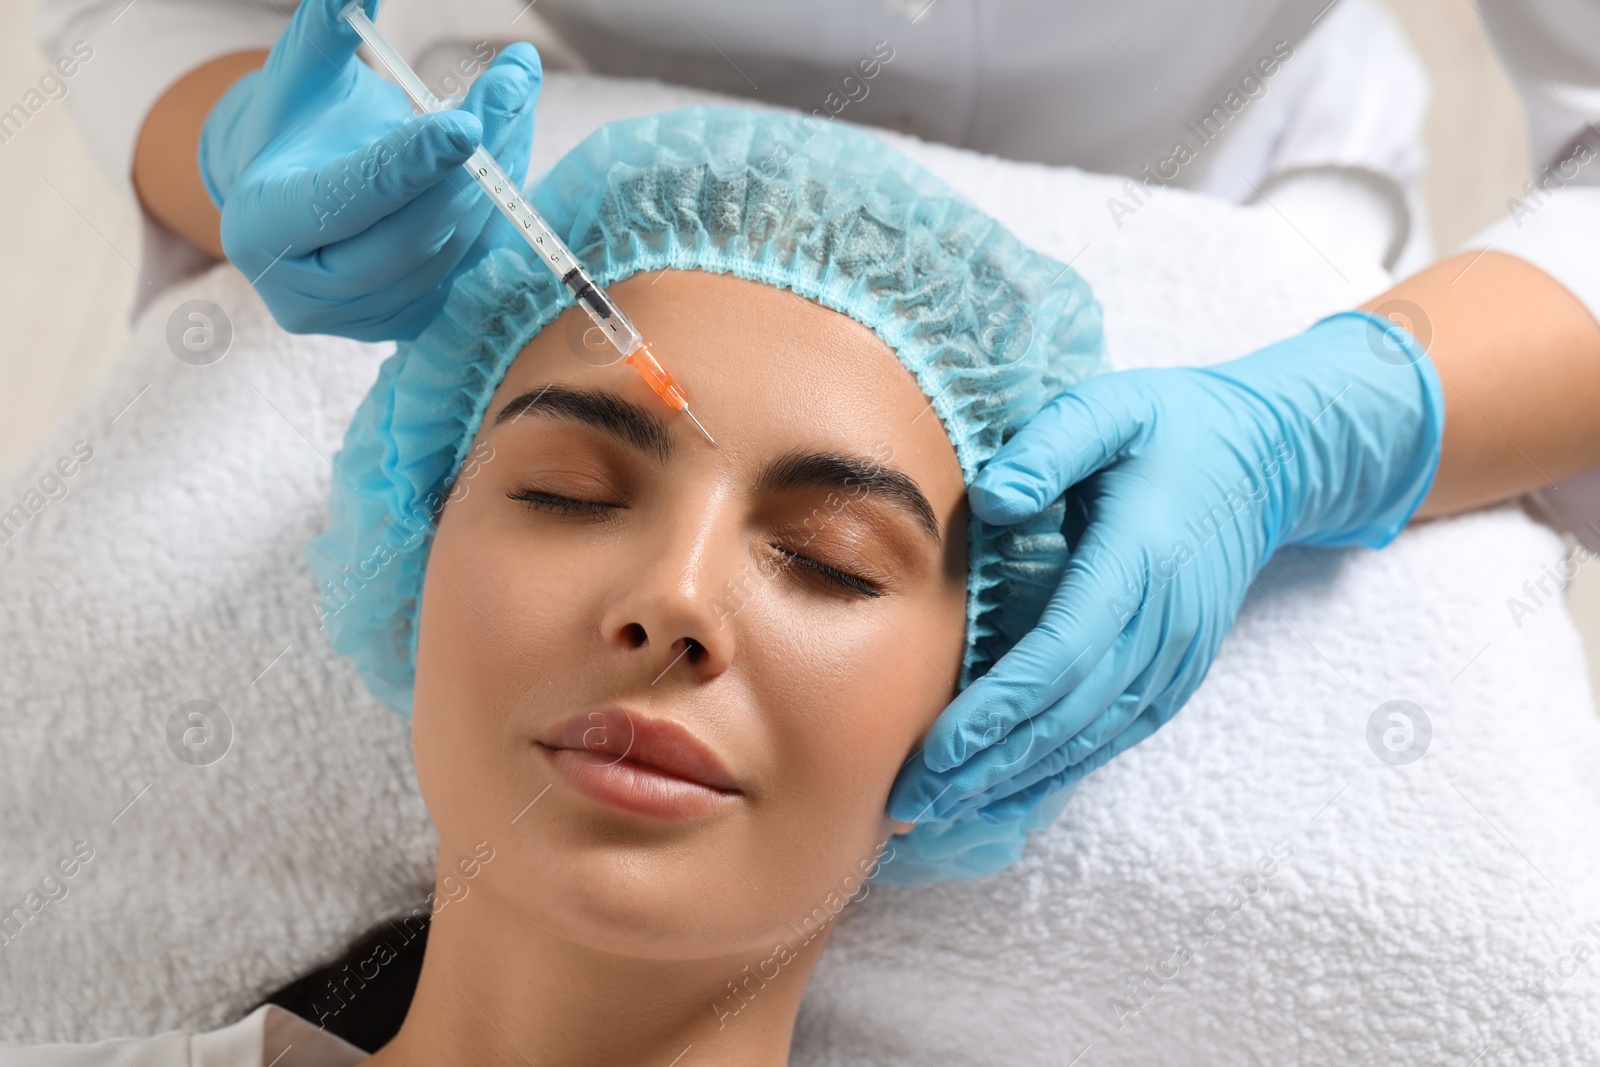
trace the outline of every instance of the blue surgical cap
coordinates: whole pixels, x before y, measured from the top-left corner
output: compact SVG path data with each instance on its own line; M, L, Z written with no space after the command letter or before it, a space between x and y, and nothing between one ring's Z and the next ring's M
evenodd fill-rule
M605 288L641 271L697 269L733 275L787 289L853 318L875 331L914 375L954 446L966 485L1008 438L1060 391L1104 369L1101 309L1086 284L1071 268L1030 248L939 180L877 137L836 121L735 107L699 106L605 124L559 161L528 193L529 200ZM418 613L436 515L462 466L493 393L524 346L574 301L564 286L520 244L495 248L457 278L437 319L383 363L335 458L328 528L307 549L332 645L354 660L372 693L399 714L411 714ZM1034 519L1004 527L970 519L966 647L958 686L966 688L1038 621L1065 568L1068 552L1059 500ZM893 841L894 858L880 865L875 880L899 885L984 876L1017 860L1028 830L1050 825L1067 799L1057 792L1017 822L990 825L974 814L923 824Z

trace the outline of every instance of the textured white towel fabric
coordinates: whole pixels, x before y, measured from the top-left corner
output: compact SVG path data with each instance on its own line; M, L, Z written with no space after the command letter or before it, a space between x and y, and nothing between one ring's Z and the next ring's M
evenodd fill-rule
M1267 567L1205 685L1169 727L1092 777L1019 866L982 883L875 892L845 912L803 1006L793 1062L802 1065L1409 1063L1574 1064L1600 1062L1600 990L1588 960L1600 948L1599 735L1577 637L1549 575L1562 567L1562 541L1512 506L1411 528L1385 552L1286 550ZM95 1040L97 1035L211 1028L239 1018L262 994L317 964L378 918L416 905L429 887L434 839L414 784L406 726L378 705L320 634L302 547L324 520L331 454L388 346L289 335L275 325L241 275L224 265L157 298L116 367L0 485L0 513L22 506L0 533L0 827L0 1041ZM1270 211L1238 209L1168 189L1145 201L1111 179L1011 162L895 139L1031 243L1082 270L1106 306L1108 342L1118 366L1211 362L1243 353L1379 289L1382 273L1334 267ZM601 121L714 98L653 85L551 75L541 105L537 173ZM226 356L203 367L174 358L168 321L192 299L222 307L233 331ZM1413 701L1430 725L1410 738L1423 757L1404 766L1380 762L1383 729L1403 748L1404 723L1385 719L1370 743L1368 721L1389 700ZM225 757L199 767L222 743L222 717L188 719L190 701L212 701L232 730Z

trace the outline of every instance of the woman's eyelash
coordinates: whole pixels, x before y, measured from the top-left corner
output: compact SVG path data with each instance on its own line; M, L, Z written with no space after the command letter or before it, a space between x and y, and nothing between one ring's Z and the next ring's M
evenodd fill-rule
M619 505L589 502L547 493L530 490L507 493L508 498L524 502L532 509L547 509L559 512L564 515L578 513L594 515L607 514L624 506Z
M827 566L809 558L779 546L774 546L785 557L800 566L816 573L836 585L870 598L877 598L887 594L875 588L870 582L859 577Z
M564 514L607 515L625 506L621 505L590 502L532 490L507 493L508 498L524 502L532 509L546 509ZM865 579L828 566L781 546L773 546L788 560L841 588L872 598L887 595Z

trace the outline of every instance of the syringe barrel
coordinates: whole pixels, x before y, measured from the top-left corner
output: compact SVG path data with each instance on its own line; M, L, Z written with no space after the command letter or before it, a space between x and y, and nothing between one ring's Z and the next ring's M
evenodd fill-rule
M383 65L388 69L419 111L429 113L444 109L447 105L437 98L420 78L376 28L375 24L366 16L361 0L352 0L341 11L340 16L349 22Z
M594 283L593 279L580 264L561 280L572 293L576 302L587 312L595 324L623 356L631 355L643 345L642 335L604 290Z
M595 282L585 267L531 207L519 189L486 149L480 147L468 159L466 164L475 179L489 194L506 218L520 230L531 248L552 270L612 344L626 357L643 343L643 337L606 293Z
M532 247L558 277L563 277L574 269L582 269L581 264L559 238L531 208L517 186L487 150L480 145L465 163L474 178L489 194L503 214L517 226Z

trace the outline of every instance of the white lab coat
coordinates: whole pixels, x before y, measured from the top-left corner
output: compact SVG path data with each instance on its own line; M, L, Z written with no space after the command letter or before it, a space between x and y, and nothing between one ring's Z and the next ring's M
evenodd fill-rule
M305 1020L274 1005L264 1005L235 1023L207 1032L170 1031L145 1038L114 1037L96 1043L23 1046L0 1045L0 1067L349 1067L369 1058L365 1052Z

